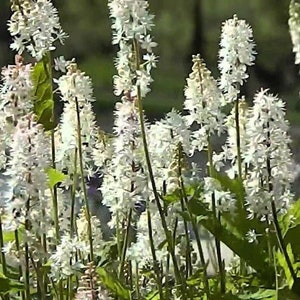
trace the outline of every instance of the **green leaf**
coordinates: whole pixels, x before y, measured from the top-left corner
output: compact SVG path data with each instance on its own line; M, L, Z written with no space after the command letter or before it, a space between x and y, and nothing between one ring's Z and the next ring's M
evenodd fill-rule
M258 291L250 293L248 293L245 295L241 295L240 294L239 299L248 300L257 300L262 299L260 300L269 299L273 299L275 300L276 292L276 290L266 289L259 289Z
M12 242L15 241L15 231L4 231L3 233L3 237L4 243ZM25 231L25 227L24 225L20 225L20 226L17 231L18 232L18 236L19 240L21 240L23 239L23 235Z
M268 282L272 281L274 272L273 268L271 268L267 262L268 255L265 250L260 244L250 243L246 240L245 236L240 232L239 228L235 227L240 223L234 223L234 220L230 219L230 215L222 214L221 223L222 224L216 223L215 218L212 212L208 208L206 204L201 201L201 199L197 199L193 198L188 203L190 209L195 213L201 213L200 223L211 233L222 242L226 245L236 254L243 259L252 267L257 271L259 276L264 280Z
M54 124L52 118L54 103L53 99L52 84L52 79L50 75L51 73L51 65L50 61L49 56L44 56L42 60L37 63L34 67L32 75L32 79L34 84L34 88L35 92L34 93L33 110L36 115L38 119L38 123L42 124L46 130L54 129Z
M116 277L116 276L108 272L103 268L98 266L97 271L103 285L117 296L125 300L130 300L131 298L130 290L125 287Z
M287 283L290 289L291 289L294 283L294 281L291 274L287 263L284 254L279 250L278 249L276 255L278 262L278 264L283 268L286 278ZM286 248L288 255L293 266L294 262L294 256L292 252L292 249L290 244L288 244Z
M24 285L21 283L17 281L11 279L7 277L2 273L0 273L0 293L2 294L11 293L19 291L24 290Z
M159 291L153 291L149 293L145 298L145 300L159 300L160 298Z
M64 174L56 169L52 168L50 168L46 170L47 176L48 174L49 182L49 187L52 188L58 183L64 181L66 179L67 175Z

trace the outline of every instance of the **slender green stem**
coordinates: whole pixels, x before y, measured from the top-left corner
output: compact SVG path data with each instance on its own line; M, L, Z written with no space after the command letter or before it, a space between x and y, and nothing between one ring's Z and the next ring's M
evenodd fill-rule
M167 225L166 219L163 210L162 206L160 202L159 195L157 191L156 184L152 168L149 151L148 150L147 140L145 126L145 122L143 112L143 106L141 94L141 89L139 85L137 87L137 100L139 117L143 144L145 157L150 179L151 184L155 200L158 210L167 242L172 259L176 281L180 286L182 290L184 295L186 294L186 284L181 275L178 265L175 253L175 246L172 242L172 237ZM139 49L137 41L135 39L133 40L136 59L136 68L138 71L140 67L139 56Z
M18 229L17 228L14 232L15 241L16 249L19 256L20 254L20 246L18 233ZM19 276L19 281L20 279L21 278L23 274L22 273L22 267L20 264L18 268ZM21 299L24 300L25 298L25 294L23 290L21 293Z
M153 265L154 271L156 275L156 279L158 287L160 298L160 299L164 299L162 288L162 280L159 266L156 254L155 246L153 236L152 225L151 214L150 209L148 204L147 207L147 219L148 231L150 246L153 261Z
M75 232L76 232L75 213L75 200L76 196L77 178L77 163L78 149L76 146L74 156L74 165L73 182L71 190L71 203L70 222L70 237L72 238Z
M89 256L90 261L94 261L93 244L93 237L92 232L91 217L88 199L87 197L87 193L85 179L83 161L82 141L81 138L81 129L80 110L79 105L77 97L75 97L76 112L77 118L77 136L79 160L80 168L80 172L82 183L82 187L84 198L86 218L88 225L88 234L90 250L90 258Z
M277 238L280 249L284 256L289 270L292 278L293 278L294 282L296 281L297 277L296 273L293 267L292 263L288 254L284 240L282 234L278 220L277 215L275 203L272 199L271 205L273 220L273 222Z
M122 251L121 256L119 270L119 277L120 279L124 270L124 264L125 266L127 247L128 249L129 235L132 218L132 209L130 209L128 213L127 220L127 222L125 232L125 237L123 243Z
M141 299L140 290L139 275L139 270L138 263L136 263L135 266L135 285L136 295L136 299L139 300Z
M297 275L293 267L292 263L288 254L281 230L278 220L277 215L277 211L275 202L272 198L271 203L271 208L273 220L273 223L277 238L279 246L280 249L283 254L285 259L292 278L293 278L294 282L296 281L297 277ZM268 181L269 185L268 183L269 192L273 192L273 186L271 181L272 177L271 166L271 161L269 157L267 157L267 162L266 160L267 165ZM271 140L270 132L268 129L267 136L267 141ZM267 127L269 127L269 124L267 124ZM268 145L269 149L270 145Z
M235 101L235 120L236 134L236 138L237 156L238 170L238 174L239 178L242 178L242 165L241 148L240 131L239 112L239 100L238 97Z
M272 254L273 258L273 262L275 277L275 288L276 292L275 299L273 300L278 300L279 298L278 293L279 295L279 285L278 274L277 265L275 257L276 257L276 251L274 246L273 248Z
M46 300L46 296L44 288L43 277L41 276L40 269L40 261L39 261L36 263L34 259L31 251L29 251L29 255L31 263L35 271L37 278L37 287L38 289L37 294L40 300Z
M192 227L195 234L195 237L199 255L201 264L202 264L203 268L203 272L204 288L207 294L209 300L210 295L209 280L208 282L207 268L204 256L204 253L201 242L198 228L197 223L193 214L191 210L188 205L188 198L185 192L185 189L184 182L181 177L180 183L181 187L182 192L183 190L183 195L185 203L185 207L187 208L188 213L191 220Z
M1 216L2 212L0 212L0 245L1 259L0 261L2 265L2 270L4 275L6 276L7 274L7 270L6 259L5 254L3 250L4 246L3 232L2 225L2 218ZM0 209L2 209L1 207Z
M217 255L218 266L219 270L220 282L220 291L223 295L226 291L225 274L224 265L222 259L220 240L215 236L214 239L215 239L215 243ZM212 149L211 145L210 136L211 135L207 134L208 140L208 150L207 148L208 153L209 171L209 175L210 177L214 177L214 173L212 155ZM215 199L215 195L216 194L212 193L212 208L214 219L215 226L217 226L221 229L220 218L221 218L220 213L217 212Z
M179 143L177 149L177 159L178 159L177 163L178 173L178 177L180 188L180 201L181 209L183 213L187 210L185 206L184 198L185 190L184 192L184 187L182 171L182 166L183 152L181 143ZM185 261L186 267L186 280L192 273L191 250L190 236L188 226L187 220L183 220L185 233L186 245L186 252L185 256L186 262Z
M2 212L2 208L0 208L0 253L1 251L0 261L2 265L2 267L3 275L7 276L7 267L5 254L3 250L4 244L3 233L2 224L2 220L1 216ZM5 300L9 300L10 298L9 294L5 294L3 299Z

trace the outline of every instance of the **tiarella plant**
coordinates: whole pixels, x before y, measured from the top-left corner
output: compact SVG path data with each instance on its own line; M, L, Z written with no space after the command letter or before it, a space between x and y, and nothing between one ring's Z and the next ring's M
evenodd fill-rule
M3 68L1 74L0 99L0 165L8 187L0 202L0 299L62 299L116 299L135 300L166 299L300 299L299 271L300 251L298 240L300 233L300 201L295 198L292 185L298 173L290 148L289 125L285 118L285 102L264 88L256 94L252 102L242 94L241 89L248 77L247 68L253 65L255 55L252 28L236 15L222 25L219 58L220 79L215 80L198 53L192 57L192 69L186 81L182 113L173 109L162 119L150 123L142 105L153 80L150 72L157 66L158 57L152 52L157 45L150 33L155 21L147 0L109 0L108 4L113 32L112 42L118 49L115 61L117 73L113 78L115 96L120 97L115 106L113 133L109 134L98 128L93 107L94 98L91 78L79 69L75 59L67 60L62 56L52 59L56 41L63 43L67 35L61 27L57 11L50 0L11 0L12 15L8 23L8 29L12 37L11 49L16 51L15 64ZM300 4L292 0L290 6L290 30L297 64L299 62ZM58 119L55 115L54 93L62 100L63 110ZM226 140L221 151L215 147L215 138ZM207 158L204 163L199 161L199 152L205 152ZM53 78L52 68L63 75ZM205 250L211 243L213 256ZM108 224L100 223L104 214ZM29 54L31 63L25 61Z

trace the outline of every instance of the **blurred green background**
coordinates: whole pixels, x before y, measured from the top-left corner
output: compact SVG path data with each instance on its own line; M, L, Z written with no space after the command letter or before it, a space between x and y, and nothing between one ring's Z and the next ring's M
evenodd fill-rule
M294 65L294 57L288 29L288 14L289 0L270 0L266 1L256 0L247 1L243 0L151 0L150 5L150 11L156 15L153 33L155 40L159 45L156 50L159 60L158 68L153 71L154 82L152 86L152 91L144 102L149 117L162 115L173 107L182 108L185 79L190 71L192 54L201 53L216 79L219 75L217 65L220 34L222 22L236 14L240 18L246 19L253 29L257 52L256 65L250 68L250 77L243 90L250 102L255 92L262 87L267 88L287 101L288 117L292 123L300 123L300 102L299 98L300 80L298 73L298 67ZM111 45L111 31L107 1L95 0L57 0L53 3L58 8L63 28L70 36L63 47L59 47L55 53L56 56L63 55L68 59L75 57L81 69L92 77L96 99L95 108L98 114L105 114L112 109L117 98L112 93L112 77L116 72L113 65L113 59L116 53L117 49ZM13 55L9 50L10 37L8 33L6 24L10 14L10 0L0 0L0 66L13 62Z

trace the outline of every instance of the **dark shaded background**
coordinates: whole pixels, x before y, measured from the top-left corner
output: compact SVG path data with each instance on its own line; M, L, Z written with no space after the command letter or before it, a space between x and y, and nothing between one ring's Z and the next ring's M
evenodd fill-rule
M168 111L171 107L182 108L184 86L186 77L190 71L192 54L201 53L216 78L220 75L217 68L220 33L222 22L236 14L240 18L244 18L252 26L258 54L255 66L250 69L250 77L244 90L250 102L253 95L260 87L269 87L273 93L277 93L287 101L289 119L293 122L300 122L300 102L298 95L300 89L298 73L298 67L294 65L294 57L288 29L288 12L289 0L270 0L266 1L256 0L247 1L243 0L162 0L149 1L151 10L156 16L153 34L159 45L155 51L160 58L158 69L153 72L154 82L152 86L152 92L144 102L148 113L156 116ZM112 93L112 77L115 72L113 64L113 58L117 50L111 44L111 23L108 16L107 1L95 0L57 0L53 3L58 8L63 28L70 36L64 47L59 47L55 55L63 55L69 59L75 56L81 69L92 77L96 98L95 108L98 114L111 110L116 100ZM10 37L7 31L6 23L10 15L9 6L9 0L0 0L0 66L13 62L13 55L9 50L9 43Z

